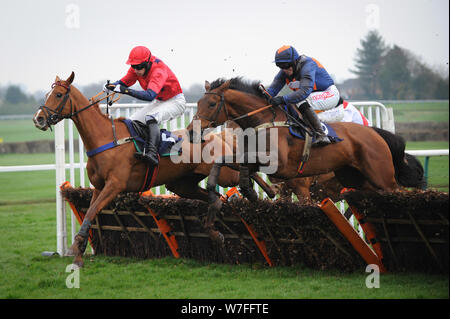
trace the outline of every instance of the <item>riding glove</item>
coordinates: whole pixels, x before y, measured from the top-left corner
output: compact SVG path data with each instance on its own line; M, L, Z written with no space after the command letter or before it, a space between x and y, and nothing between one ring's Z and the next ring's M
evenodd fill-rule
M270 99L269 102L272 106L276 106L280 105L285 104L284 98L281 96L277 96L275 97Z
M111 91L121 93L128 94L128 87L124 86L120 84L115 85L113 84L109 84L111 85L106 85L106 88Z
M109 91L108 86L112 85L111 84L105 83L103 86L103 92L108 93L110 90Z

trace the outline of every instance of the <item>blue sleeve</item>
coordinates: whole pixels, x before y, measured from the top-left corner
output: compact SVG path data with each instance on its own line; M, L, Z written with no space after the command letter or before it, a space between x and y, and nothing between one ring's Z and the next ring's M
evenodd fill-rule
M285 76L284 72L280 70L275 77L271 85L267 88L267 92L273 97L274 97L279 93L286 83L285 80Z
M286 103L291 103L293 104L298 103L306 99L313 91L315 80L317 64L312 60L308 60L302 68L300 76L301 76L300 81L299 79L300 84L298 90L292 93L288 94L283 97Z
M153 90L149 89L144 91L140 91L129 89L128 90L130 95L136 98L141 100L152 101L156 98L157 95Z

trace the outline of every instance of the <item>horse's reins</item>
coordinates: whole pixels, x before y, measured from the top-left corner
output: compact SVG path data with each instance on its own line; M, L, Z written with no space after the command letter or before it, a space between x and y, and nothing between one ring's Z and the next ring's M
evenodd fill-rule
M107 106L110 106L121 98L121 93L115 100L114 98L115 92L108 94L97 101L96 99L105 92L101 91L90 99L92 103L74 112L73 111L73 106L72 101L69 96L70 92L70 83L68 86L59 81L52 84L52 88L58 85L67 89L63 99L56 109L54 110L45 105L45 104L39 107L45 114L47 118L47 124L51 130L51 125L56 124L60 119L71 118L104 100L107 99ZM88 157L91 157L99 153L114 147L133 141L135 137L127 137L119 140L118 141L113 117L110 116L111 120L114 139L112 143L105 144L96 149L87 152ZM154 170L151 179L148 181L148 175L150 167L147 164L147 171L142 188L148 185L150 189L158 172L158 166ZM69 98L70 102L70 113L65 115L61 114ZM114 99L109 102L109 98Z
M208 128L211 127L215 127L216 122L222 108L224 108L225 113L227 120L234 121L249 117L273 107L274 106L270 104L247 113L232 119L229 119L228 113L224 99L224 93L219 94L215 92L205 92L204 94L216 95L220 97L220 103L214 114L211 118L202 118L196 114L193 119L201 119L205 120L209 122ZM287 117L289 119L304 130L308 134L306 135L312 136L313 134L307 126L303 123L290 114L279 105L277 106ZM272 97L265 89L262 85L259 86L268 99ZM261 128L266 127L270 123L265 123L261 125L260 124ZM270 122L274 124L274 121Z
M207 95L206 94L216 95L220 97L220 103L216 110L214 114L211 118L203 118L197 115L193 116L193 120L200 119L205 120L209 122L208 127L209 128L218 126L216 124L215 126L218 117L222 108L224 108L224 111L227 118L228 118L228 114L225 103L224 98L224 93L220 94L215 92L206 92L203 94Z
M115 92L108 94L104 97L98 100L94 99L104 93L103 91L91 98L92 103L74 112L73 107L72 101L69 96L70 94L70 85L66 85L59 81L52 84L52 89L56 86L62 86L67 90L62 100L56 109L52 109L45 105L45 104L40 106L39 109L43 111L46 116L46 122L51 130L51 125L55 125L58 121L62 119L71 118L82 112L96 104L110 97L114 97ZM66 104L68 99L70 102L70 113L63 115L62 112ZM108 105L116 102L120 99L120 95L118 98L110 102L108 100Z
M305 141L301 160L297 170L299 174L303 174L303 169L305 164L309 158L312 139L313 134L308 127L304 124L302 120L298 120L293 116L288 113L284 108L278 105L279 108L288 118L305 131ZM219 106L213 116L213 120L199 117L198 115L194 116L194 119L201 119L209 121L208 127L213 127L223 106L224 109L227 120L228 120L228 113L224 99L224 93L219 94L215 92L205 92L205 94L212 94L216 95L220 97L220 102ZM241 119L252 116L258 113L273 107L274 106L270 104L247 113L230 120L233 121L239 120ZM255 129L261 129L278 126L288 126L285 122L281 123L272 121L271 123L264 123L256 127ZM271 98L271 95L267 92L262 84L259 86L263 93L267 98Z

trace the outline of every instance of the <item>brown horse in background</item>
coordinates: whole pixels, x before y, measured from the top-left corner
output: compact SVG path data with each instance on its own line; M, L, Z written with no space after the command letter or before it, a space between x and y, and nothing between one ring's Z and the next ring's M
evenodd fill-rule
M188 127L191 139L195 139L194 132L194 121L198 119L202 131L222 124L228 120L234 120L243 129L260 127L256 134L265 134L269 146L259 152L266 153L273 151L277 155L276 170L269 175L284 180L326 174L332 172L343 186L372 191L380 190L393 191L401 185L407 187L421 187L423 183L423 169L416 159L412 164L405 158L405 141L400 137L384 130L352 123L331 123L330 125L342 141L311 149L309 158L300 174L298 169L305 141L294 137L290 133L288 127L277 125L271 128L270 123L287 122L287 116L283 109L268 106L266 98L260 90L260 82L247 83L240 78L234 78L230 80L219 79L211 84L205 83L206 94L198 101L198 109L193 121ZM225 164L225 157L220 163L216 163L211 171L207 189L211 192L209 222L213 223L215 214L220 208L222 203L212 192L217 177L223 166L232 166L240 170L240 182L241 190L246 197L255 198L254 191L249 186L249 174L271 165L258 159L253 163L248 162L249 154L245 152L242 163ZM275 143L271 143L271 135L275 139Z
M287 180L279 179L271 176L267 176L272 184L271 187L274 193L280 195L280 199L287 200L292 200L292 194L296 195L299 201L305 202L309 202L313 199L319 199L318 195L324 198L329 197L334 201L340 200L340 192L343 187L336 178L333 172L316 176L304 177L298 177ZM230 138L226 136L226 130L223 130L221 136L228 145L236 152L237 147L236 138ZM241 127L233 121L229 120L224 123L225 128L235 129ZM315 194L312 197L310 188L313 184L321 189L321 194ZM234 143L229 143L231 139Z
M82 257L85 250L91 223L95 220L95 216L121 192L140 192L145 182L147 169L146 164L134 158L135 148L134 143L130 142L114 147L90 157L87 162L87 171L89 179L94 188L93 195L83 223L70 250L75 256L74 264L83 266ZM75 76L73 72L65 82L57 76L51 90L47 95L45 103L34 115L33 120L36 127L41 130L46 130L66 117L73 120L87 150L93 150L114 140L121 140L131 137L128 129L120 118L113 121L115 128L114 133L111 119L100 110L98 103L91 103L72 83ZM175 132L184 137L181 148L182 152L181 157L188 157L181 161L174 162L171 157L161 157L158 173L153 182L152 186L165 185L169 190L183 197L208 201L208 192L197 184L210 173L213 163L193 163L192 155L208 146L212 150L221 150L221 154L228 154L233 151L224 143L220 134L210 134L199 148L190 143L185 130ZM218 184L224 187L237 185L239 180L239 172L229 169L220 175ZM209 154L214 158L215 154Z

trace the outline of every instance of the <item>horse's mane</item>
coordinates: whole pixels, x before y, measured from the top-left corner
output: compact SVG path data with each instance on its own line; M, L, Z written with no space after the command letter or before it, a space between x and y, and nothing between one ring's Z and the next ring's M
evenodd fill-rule
M242 77L236 77L231 79L230 78L230 83L229 88L232 89L243 92L251 94L261 98L265 98L264 94L259 90L259 87L261 83L260 81L253 81L247 80ZM223 78L219 78L211 83L211 90L219 87L229 80Z
M72 91L73 91L77 94L79 94L82 98L87 100L86 105L90 104L91 102L78 88L71 84L64 81L62 82L67 84L66 85L70 86ZM98 102L92 107L98 109L98 113L106 119L110 120L110 117L106 114L101 111L99 102ZM124 118L121 117L116 119L118 121L122 121Z

